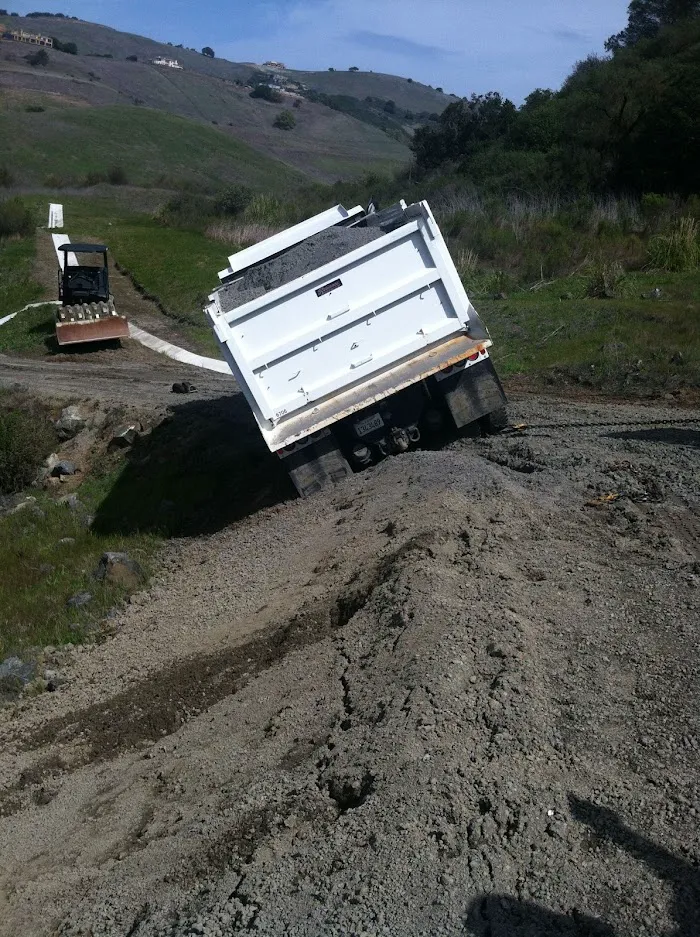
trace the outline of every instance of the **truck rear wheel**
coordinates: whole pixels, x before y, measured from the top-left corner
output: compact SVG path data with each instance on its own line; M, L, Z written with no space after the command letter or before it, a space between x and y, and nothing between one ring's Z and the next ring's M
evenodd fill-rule
M303 497L308 497L339 482L353 474L352 469L339 448L332 434L328 433L322 438L297 450L283 458L288 473L299 494Z
M484 435L494 435L500 432L507 427L509 423L506 408L502 407L495 410L478 420L481 430Z

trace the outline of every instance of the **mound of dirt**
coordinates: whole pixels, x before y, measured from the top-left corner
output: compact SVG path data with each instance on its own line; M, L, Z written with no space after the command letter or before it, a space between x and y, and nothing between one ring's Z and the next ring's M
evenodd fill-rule
M156 583L120 613L110 642L64 655L59 690L0 712L1 934L179 937L250 932L265 935L469 935L473 937L621 937L695 934L700 914L700 685L700 565L700 414L654 407L572 405L528 399L513 406L513 419L528 430L392 458L319 497L276 505L212 536L173 543Z

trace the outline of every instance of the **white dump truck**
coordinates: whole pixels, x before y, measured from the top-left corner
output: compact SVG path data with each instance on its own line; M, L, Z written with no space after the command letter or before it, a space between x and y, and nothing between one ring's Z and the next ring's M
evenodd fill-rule
M299 493L305 497L391 454L401 453L438 433L477 424L485 434L505 426L505 395L489 356L490 336L470 302L427 201L409 205L403 202L383 211L346 210L340 205L231 256L205 311L226 360L253 413L268 448L283 461Z

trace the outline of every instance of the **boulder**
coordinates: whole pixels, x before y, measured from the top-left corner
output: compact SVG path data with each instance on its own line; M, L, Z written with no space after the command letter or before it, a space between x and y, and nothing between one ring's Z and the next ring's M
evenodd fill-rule
M137 422L133 422L121 426L116 429L109 445L117 448L128 448L135 442L142 429L141 425Z
M172 392L180 394L186 394L195 392L197 388L191 382L187 381L183 381L181 382L177 382L172 385Z
M121 586L130 589L137 589L145 580L145 574L141 566L135 561L130 558L128 554L116 552L106 552L102 557L93 576L98 580Z
M85 510L85 506L83 504L75 494L69 494L58 499L58 503L65 505L70 510L75 512Z
M51 471L52 477L74 476L79 470L74 462L67 460L61 460L54 465Z
M64 409L55 424L56 430L59 438L63 440L72 439L86 427L87 421L77 406L69 406Z
M92 594L86 592L82 592L68 599L67 604L68 608L80 608L90 603L93 598Z
M36 674L36 665L31 662L27 662L15 657L10 657L0 663L0 699L16 697L26 685L34 679Z

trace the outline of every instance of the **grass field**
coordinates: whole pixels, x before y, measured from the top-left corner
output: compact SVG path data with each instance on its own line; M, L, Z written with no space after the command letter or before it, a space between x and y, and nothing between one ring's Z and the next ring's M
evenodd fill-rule
M6 240L0 240L0 318L15 312L26 304L38 300L42 294L42 288L33 280L32 269L35 253L35 244L31 238L17 238ZM4 333L0 333L0 350L2 347L2 341Z
M566 278L537 291L517 291L504 300L479 298L478 291L471 293L475 306L483 316L494 338L494 361L503 377L527 377L545 383L569 383L613 393L646 394L700 388L700 273L649 273L628 274L618 298L602 299L588 297L590 282L585 277ZM660 299L645 298L656 288L661 290Z
M74 186L108 174L115 169L122 171L124 180L138 186L151 186L174 180L214 191L226 184L240 184L281 193L299 185L303 178L289 167L252 149L228 134L173 115L137 107L121 106L90 108L52 106L41 113L13 110L0 111L0 163L9 166L17 177L29 183Z

